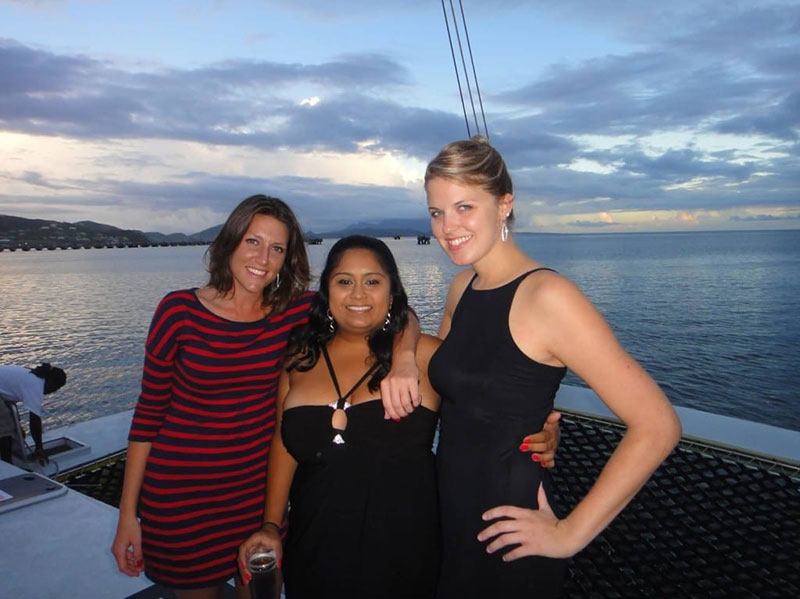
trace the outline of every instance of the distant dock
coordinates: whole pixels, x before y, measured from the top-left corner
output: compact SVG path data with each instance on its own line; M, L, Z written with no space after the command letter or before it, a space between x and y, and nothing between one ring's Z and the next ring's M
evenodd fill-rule
M106 243L95 243L91 242L81 243L39 244L28 244L0 245L0 252L5 251L13 252L16 251L44 251L94 249L133 248L158 247L173 247L196 246L210 245L211 242L205 241L180 241L176 242Z

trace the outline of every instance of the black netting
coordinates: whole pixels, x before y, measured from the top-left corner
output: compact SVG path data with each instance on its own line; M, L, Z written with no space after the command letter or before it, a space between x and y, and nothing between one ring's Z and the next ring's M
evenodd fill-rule
M596 540L573 559L565 592L567 598L686 597L793 597L800 597L800 486L796 473L786 468L773 468L771 463L682 442L624 511ZM570 509L584 496L623 434L620 428L584 418L565 417L562 421L562 446L553 475L561 506Z
M800 598L800 481L796 468L775 466L772 462L741 456L683 441L661 466L637 496L604 532L572 560L565 591L565 598L612 599L643 597L723 598ZM621 427L583 417L565 415L562 419L562 442L553 473L560 507L569 510L585 495L623 434ZM121 493L125 459L121 456L102 465L63 475L61 482L76 490L116 507Z

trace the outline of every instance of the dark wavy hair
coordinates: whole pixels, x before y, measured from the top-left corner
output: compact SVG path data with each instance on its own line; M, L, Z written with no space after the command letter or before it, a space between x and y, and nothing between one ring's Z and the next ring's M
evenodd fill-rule
M328 318L329 302L329 287L331 275L340 262L344 252L353 249L364 249L372 252L388 276L390 283L391 304L389 324L383 328L379 328L368 336L368 343L371 354L378 366L368 383L368 389L372 392L378 390L381 381L391 369L394 337L406 328L410 310L406 293L403 287L396 262L388 246L380 239L359 235L351 235L336 242L330 249L320 279L318 292L312 301L307 325L295 329L289 343L287 370L309 371L317 363L323 347L334 337L336 331L331 331L331 322Z
M58 367L54 367L49 363L43 363L35 368L31 369L32 373L45 381L44 390L44 394L48 394L58 390L66 384L66 374L64 370Z
M259 194L248 197L233 210L215 239L206 251L207 269L210 275L208 285L223 295L233 289L233 277L230 267L230 258L239 245L254 216L260 214L272 217L284 224L289 233L285 259L280 272L280 284L277 288L272 284L266 286L263 291L262 306L278 313L284 311L294 296L303 291L307 290L310 279L310 271L302 231L294 214L287 204L276 198Z

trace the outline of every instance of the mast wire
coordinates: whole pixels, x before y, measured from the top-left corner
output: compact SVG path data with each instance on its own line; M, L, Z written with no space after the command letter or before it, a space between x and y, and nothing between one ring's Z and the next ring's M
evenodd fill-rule
M459 0L460 9L461 13L463 26L473 73L473 78L474 80L482 118L484 127L484 133L488 141L489 139L489 134L480 90L478 82L477 74L470 42L463 5L463 1Z
M451 33L445 5L445 0L441 0L441 3L450 47L454 70L455 71L460 98L468 137L471 137L470 129L461 83L461 79L459 75Z
M441 0L442 9L452 56L454 70L456 77L468 137L472 136L464 95L464 87L466 87L472 111L472 114L477 134L481 134L480 126L474 99L468 70L454 5L453 0L449 0L451 13L453 22L452 27L455 33L463 70L464 86L462 86L461 78L455 53L455 48L453 43L450 22L445 4L445 0ZM459 0L459 4L466 43L469 55L473 78L484 128L483 134L489 140L488 129L471 46L468 32L463 4L463 0Z

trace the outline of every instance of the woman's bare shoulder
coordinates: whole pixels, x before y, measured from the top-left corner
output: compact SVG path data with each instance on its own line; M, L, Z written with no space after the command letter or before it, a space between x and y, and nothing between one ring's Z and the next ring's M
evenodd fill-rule
M531 273L523 280L519 287L515 303L519 300L527 306L536 305L541 306L551 304L559 305L565 302L575 302L585 298L580 290L570 279L552 270L541 270Z

